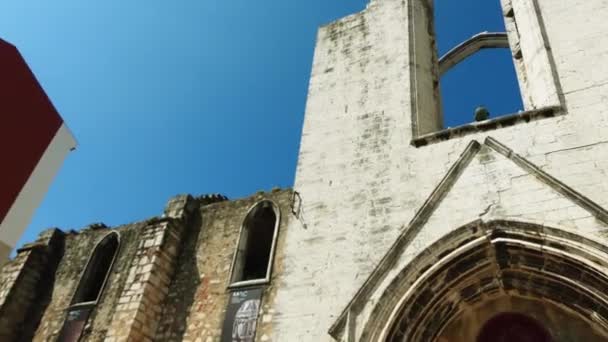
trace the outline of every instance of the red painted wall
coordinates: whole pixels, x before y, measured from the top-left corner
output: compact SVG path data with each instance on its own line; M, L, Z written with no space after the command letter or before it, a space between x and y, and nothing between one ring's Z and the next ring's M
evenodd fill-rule
M0 222L2 221L28 179L43 154L62 124L62 119L41 87L18 51L14 46L0 39Z

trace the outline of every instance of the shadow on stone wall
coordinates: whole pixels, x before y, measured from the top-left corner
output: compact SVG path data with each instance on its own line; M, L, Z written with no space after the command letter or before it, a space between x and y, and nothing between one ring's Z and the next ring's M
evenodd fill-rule
M48 258L48 262L47 264L41 267L44 270L41 275L39 282L40 285L44 284L44 286L39 286L40 291L33 301L34 304L26 316L26 319L22 328L18 342L28 342L33 340L38 327L47 308L51 302L56 275L56 271L60 262L63 257L65 249L64 240L56 244L49 255L41 255L38 257L44 259ZM47 260L38 260L39 263L44 264Z
M183 237L183 241L175 270L175 277L170 286L163 308L159 325L156 334L156 340L163 341L181 341L185 338L185 334L187 330L187 321L201 280L201 276L198 270L196 258L199 238L202 228L202 218L199 210L195 210L190 220L187 224Z

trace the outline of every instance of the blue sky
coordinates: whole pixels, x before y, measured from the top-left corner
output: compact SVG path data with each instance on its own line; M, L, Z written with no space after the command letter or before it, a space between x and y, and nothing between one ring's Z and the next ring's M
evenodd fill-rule
M91 2L79 0L26 0L0 2L0 36L18 47L78 140L78 149L70 154L19 244L33 240L40 230L55 226L64 229L76 229L93 222L117 225L161 214L166 200L178 193L220 193L235 198L277 186L290 187L293 183L310 70L317 27L340 17L362 10L368 0L185 0L177 2L150 0L145 2L110 0ZM479 104L486 104L492 113L510 113L522 108L508 50L480 53L443 76L442 89L447 127L471 121L473 109ZM479 31L504 31L498 0L441 0L436 5L438 43L440 54Z

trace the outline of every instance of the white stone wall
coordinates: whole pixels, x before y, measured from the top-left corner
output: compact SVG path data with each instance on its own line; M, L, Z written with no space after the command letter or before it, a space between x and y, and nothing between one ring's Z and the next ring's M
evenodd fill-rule
M408 22L408 0L374 0L363 13L350 16L320 29L315 54L295 185L302 198L302 211L299 220L293 220L287 232L284 269L275 303L273 341L331 341L328 330L420 207L473 139L482 142L489 135L560 181L603 207L608 207L608 26L608 3L603 0L591 0L571 2L539 0L540 20L545 32L566 114L418 147L412 146L412 99L428 100L424 94L416 94L412 80L412 50ZM605 226L587 211L540 181L505 157L483 146L442 201L419 234L419 241L412 243L400 264L406 263L422 249L449 231L475 219L519 219L600 236ZM421 111L418 116L435 115Z

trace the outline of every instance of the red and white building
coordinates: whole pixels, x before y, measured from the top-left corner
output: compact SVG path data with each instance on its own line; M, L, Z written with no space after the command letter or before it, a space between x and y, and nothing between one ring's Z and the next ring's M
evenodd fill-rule
M41 202L50 184L70 150L77 146L74 138L17 49L12 45L0 39L0 192L0 264L4 262L29 223L34 212Z

